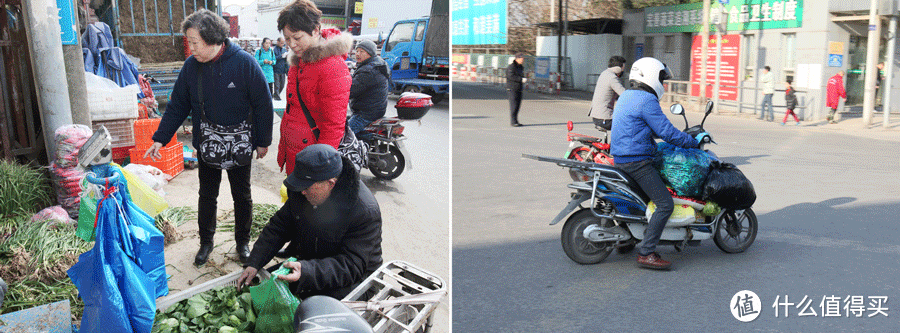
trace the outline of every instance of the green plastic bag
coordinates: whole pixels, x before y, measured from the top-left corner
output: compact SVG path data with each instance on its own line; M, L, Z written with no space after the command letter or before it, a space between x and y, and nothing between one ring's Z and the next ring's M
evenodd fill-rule
M260 285L256 286L250 287L250 291L252 299L253 307L257 315L255 328L255 332L260 333L273 333L282 332L289 333L293 332L293 320L294 314L300 302L292 293L288 287L288 283L277 278L279 275L286 275L291 273L291 269L285 267L283 265L273 273L270 279L263 281ZM284 263L296 261L296 258L289 258Z
M98 200L92 192L86 191L81 197L79 210L78 223L76 235L85 241L88 242L94 241L95 235L95 225Z

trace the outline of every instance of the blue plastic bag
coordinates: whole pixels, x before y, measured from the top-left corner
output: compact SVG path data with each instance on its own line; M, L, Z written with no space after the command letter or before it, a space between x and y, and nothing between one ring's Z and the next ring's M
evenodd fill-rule
M168 293L165 275L162 241L155 239L162 234L149 222L146 213L142 216L133 204L129 205L124 176L106 187L113 189L105 191L103 198L98 201L95 245L91 250L79 256L79 261L67 271L85 304L80 332L151 332L156 310L155 298ZM100 168L94 169L101 177L110 176L113 172Z
M714 159L708 152L694 148L681 148L665 142L659 142L657 145L658 150L654 162L654 166L660 173L662 179L666 185L671 187L678 195L689 197L700 197L703 193L703 189L709 170L710 164Z

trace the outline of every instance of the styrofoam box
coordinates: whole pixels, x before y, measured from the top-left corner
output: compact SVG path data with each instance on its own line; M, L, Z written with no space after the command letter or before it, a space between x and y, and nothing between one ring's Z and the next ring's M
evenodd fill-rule
M163 311L167 308L181 301L189 298L197 294L208 291L214 288L224 286L229 286L236 287L236 282L244 270L239 270L228 274L189 288L174 294L163 297L157 299L156 303L158 311ZM271 275L267 270L261 269L257 274L257 278L261 280L268 279Z
M133 118L138 118L138 105L136 85L121 88L109 89L89 89L87 92L87 101L92 120L113 120Z

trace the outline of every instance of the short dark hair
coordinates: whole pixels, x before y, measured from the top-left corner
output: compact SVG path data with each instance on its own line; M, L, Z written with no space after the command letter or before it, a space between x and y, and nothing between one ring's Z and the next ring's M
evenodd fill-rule
M261 45L265 43L267 41L271 41L271 39L267 37L264 37L262 41L261 40Z
M524 53L520 52L518 52L517 54L516 52L515 58L523 58L524 60Z
M764 69L768 70L766 71L771 71L771 70L770 66L765 66Z
M625 57L619 56L614 56L609 59L608 66L609 68L614 67L623 67L626 61Z
M277 30L282 31L286 26L292 30L297 31L303 31L311 35L315 29L320 27L319 21L321 17L322 13L312 1L308 0L297 0L282 9L277 20Z
M214 45L224 44L227 40L230 29L229 24L220 16L206 9L200 9L185 18L182 24L182 33L186 33L187 30L192 28L198 31L202 40L207 44Z
M788 79L787 78L786 83L790 85L792 84L792 80L790 79Z

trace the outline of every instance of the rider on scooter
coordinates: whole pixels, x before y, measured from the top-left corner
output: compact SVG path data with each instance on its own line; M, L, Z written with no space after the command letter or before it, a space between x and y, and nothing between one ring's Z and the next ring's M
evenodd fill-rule
M629 78L630 86L617 101L613 113L611 152L616 162L616 166L632 177L655 204L657 208L650 219L642 242L639 247L637 262L642 267L656 269L670 269L671 263L662 259L655 250L665 226L674 208L673 200L661 178L659 171L654 168L652 162L657 149L655 138L660 138L669 143L684 148L698 148L699 141L692 136L675 128L663 113L658 101L664 92L663 81L672 77L666 65L654 58L646 57L636 61L632 66Z

